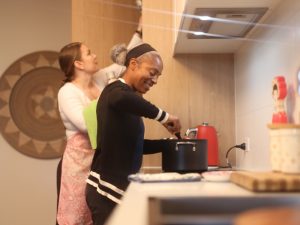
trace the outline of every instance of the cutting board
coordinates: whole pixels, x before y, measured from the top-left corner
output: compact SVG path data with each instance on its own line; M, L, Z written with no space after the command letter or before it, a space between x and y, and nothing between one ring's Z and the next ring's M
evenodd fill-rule
M271 172L259 172L237 171L233 171L230 177L230 181L242 187L255 192L300 192L300 174L294 174L296 175Z

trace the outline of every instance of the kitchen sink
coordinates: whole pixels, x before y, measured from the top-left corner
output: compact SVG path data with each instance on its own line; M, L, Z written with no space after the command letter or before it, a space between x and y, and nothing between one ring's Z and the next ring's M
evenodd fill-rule
M232 225L236 215L247 210L263 207L295 206L300 206L300 197L293 195L287 196L270 195L271 196L223 197L178 197L174 198L166 197L161 198L155 197L150 197L148 206L149 213L148 224L151 225Z

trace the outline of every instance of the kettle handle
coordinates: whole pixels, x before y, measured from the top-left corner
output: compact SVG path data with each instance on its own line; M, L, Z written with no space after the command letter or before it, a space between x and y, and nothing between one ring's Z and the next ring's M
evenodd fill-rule
M195 137L197 135L198 129L199 128L190 128L189 130L188 128L185 134L185 136L190 137L188 136L192 133L194 133Z

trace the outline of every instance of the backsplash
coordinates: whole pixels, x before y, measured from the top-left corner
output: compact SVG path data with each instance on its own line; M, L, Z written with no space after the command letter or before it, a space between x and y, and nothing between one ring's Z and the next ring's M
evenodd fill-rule
M300 1L285 0L281 2L274 10L264 23L273 26L259 28L252 35L251 39L247 40L235 55L235 71L236 135L236 143L243 142L245 137L250 137L250 152L236 151L237 168L246 170L263 171L271 169L269 155L269 131L266 124L271 123L274 106L274 101L272 97L272 81L274 77L280 75L285 77L288 88L288 95L285 104L287 111L289 122L296 123L300 123L300 100L297 91L297 74L300 67L300 32Z

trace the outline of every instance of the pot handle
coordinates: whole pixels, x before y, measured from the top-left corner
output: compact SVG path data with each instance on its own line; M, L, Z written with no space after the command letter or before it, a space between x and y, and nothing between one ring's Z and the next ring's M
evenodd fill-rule
M177 142L176 145L175 150L178 151L178 145L193 145L193 146L192 150L195 151L196 151L196 143L192 142Z
M188 128L185 134L185 136L190 137L188 136L192 133L194 133L194 137L196 137L198 130L198 128L190 128L189 130Z

